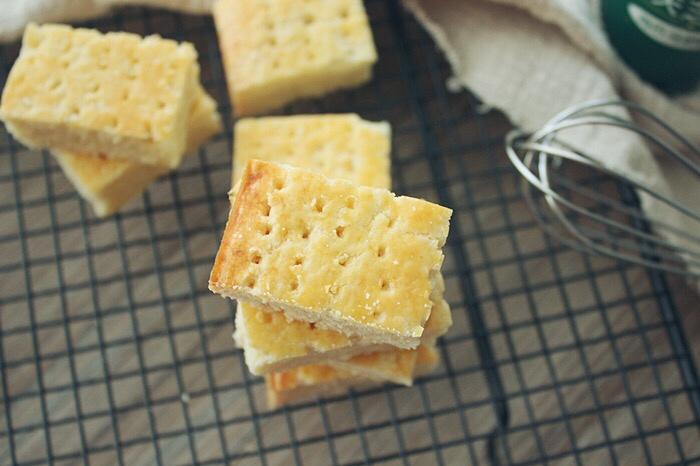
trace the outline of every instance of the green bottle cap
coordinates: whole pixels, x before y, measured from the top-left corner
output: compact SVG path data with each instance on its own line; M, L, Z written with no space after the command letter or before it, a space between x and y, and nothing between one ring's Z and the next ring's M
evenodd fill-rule
M687 91L695 87L700 81L700 0L601 0L601 15L603 24L611 44L625 63L637 72L640 77L666 92L675 93Z

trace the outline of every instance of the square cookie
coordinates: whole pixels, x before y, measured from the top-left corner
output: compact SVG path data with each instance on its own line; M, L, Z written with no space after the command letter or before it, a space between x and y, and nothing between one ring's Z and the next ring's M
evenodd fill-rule
M0 105L0 117L18 140L31 147L92 154L173 168L179 164L185 150L188 114L198 80L197 54L193 46L186 43L181 44L155 36L143 38L134 34L118 32L103 34L97 31L60 25L30 25L25 30L21 51L9 74Z
M443 259L442 249L448 233L451 210L426 201L403 196L397 197L387 190L358 186L344 180L332 179L294 167L253 160L244 171L210 278L209 287L214 292L230 298L245 300L270 308L283 310L290 319L303 320L350 335L362 336L368 342L388 344L407 349L416 348L433 305L430 296L436 284Z
M358 375L363 370L367 371L367 367L358 367L358 371L351 371L326 365L311 365L293 369L289 371L272 373L265 376L267 400L271 410L286 404L302 402L321 396L331 396L341 394L351 388L363 388L372 386L381 383L376 380ZM415 357L413 376L421 376L433 371L439 362L439 354L436 348L430 345L421 345L414 351Z
M367 16L361 0L314 0L302 2L290 0L219 0L214 6L213 12L218 34L228 87L235 114L239 116L259 114L304 97L319 96L337 89L353 87L370 80L372 66L378 60Z
M356 184L391 189L390 169L391 128L387 122L372 122L364 120L355 114L322 114L250 118L240 119L234 127L234 148L232 186L238 181L248 161L254 159L287 164L318 172L328 177L345 179Z
M235 320L236 329L234 336L237 345L244 349L246 363L251 372L258 375L273 371L284 371L298 366L314 364L327 364L342 368L345 360L353 361L355 356L384 351L391 351L394 347L387 345L365 343L361 337L351 337L333 330L319 328L315 324L302 321L289 321L282 311L264 310L255 305L245 302L239 302ZM437 338L447 332L452 322L449 306L443 298L444 287L441 278L432 295L433 307L422 337L422 342L433 344ZM393 379L398 384L406 381Z

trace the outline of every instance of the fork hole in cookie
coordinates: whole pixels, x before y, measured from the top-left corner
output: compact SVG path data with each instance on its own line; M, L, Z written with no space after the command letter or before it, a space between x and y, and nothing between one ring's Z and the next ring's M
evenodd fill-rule
M55 91L60 86L61 82L59 79L54 79L50 81L49 81L47 85L48 90L51 91Z
M295 266L299 266L303 264L303 257L299 256L296 256L294 260L294 264Z
M335 228L335 233L338 238L342 238L344 235L345 227L341 226L339 226Z
M244 283L247 288L254 288L256 283L255 277L251 276L250 276L246 278Z
M260 263L262 258L260 253L256 251L254 251L251 253L251 257L250 259L253 264L258 264Z
M61 52L65 54L68 53L72 46L72 41L70 40L66 40L61 46Z
M299 285L298 280L295 278L291 280L289 286L291 291L295 291L298 289Z
M302 230L301 238L304 239L308 239L310 235L310 230L308 226L304 226Z
M380 282L380 289L385 291L389 289L389 283L387 280L383 279Z
M386 251L385 246L380 246L377 251L377 257L382 257L384 256Z
M76 118L80 115L81 111L81 110L79 106L75 104L71 104L68 108L69 117L72 118Z

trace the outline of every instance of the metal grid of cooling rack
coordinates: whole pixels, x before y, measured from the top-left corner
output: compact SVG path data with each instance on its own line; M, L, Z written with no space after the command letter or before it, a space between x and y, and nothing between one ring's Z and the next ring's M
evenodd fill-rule
M115 217L99 221L79 198L46 152L26 150L0 129L0 351L1 359L0 463L31 464L333 464L700 464L700 386L665 276L609 261L582 256L555 244L541 234L517 192L517 181L502 151L502 137L510 127L500 115L485 110L468 93L449 94L444 86L450 72L424 31L393 1L370 0L366 3L381 58L370 85L286 108L284 113L356 112L367 119L391 121L393 129L393 174L395 191L434 200L455 209L444 272L456 325L439 344L443 361L438 371L417 381L413 388L387 386L271 411L265 410L263 384L246 372L241 354L232 345L233 306L207 291L207 276L226 217L231 147L231 118L212 20L155 10L129 8L89 24L100 29L159 34L195 43L200 55L203 83L220 104L227 131L210 142L173 174L157 183ZM0 47L0 84L5 79L18 50L18 44Z

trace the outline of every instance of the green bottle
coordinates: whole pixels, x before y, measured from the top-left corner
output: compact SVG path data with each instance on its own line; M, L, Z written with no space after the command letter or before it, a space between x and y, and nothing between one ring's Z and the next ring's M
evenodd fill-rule
M690 90L700 82L700 0L601 0L601 14L604 27L612 45L626 64L636 71L639 76L662 90L671 93L678 93Z

